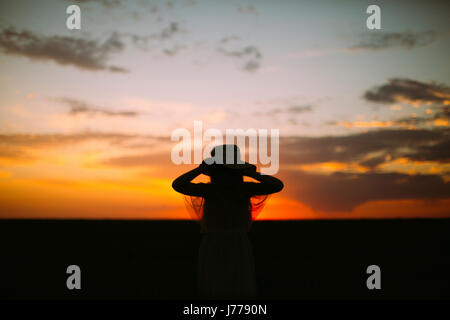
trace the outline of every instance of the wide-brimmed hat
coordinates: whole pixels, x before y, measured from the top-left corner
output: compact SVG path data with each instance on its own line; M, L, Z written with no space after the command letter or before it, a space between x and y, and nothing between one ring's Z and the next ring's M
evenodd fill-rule
M213 164L222 166L227 168L239 170L240 169L245 169L250 168L255 166L242 160L241 161L241 156L240 149L237 145L229 144L221 145L214 147L211 151L211 157L204 160L205 164L211 165Z

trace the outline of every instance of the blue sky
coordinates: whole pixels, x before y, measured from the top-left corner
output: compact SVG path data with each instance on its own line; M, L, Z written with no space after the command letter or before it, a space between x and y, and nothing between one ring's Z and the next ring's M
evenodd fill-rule
M72 1L43 1L38 4L31 1L2 1L1 22L3 27L13 26L17 30L27 30L42 36L62 36L105 41L114 31L121 35L125 47L119 52L110 54L107 62L127 69L127 73L85 70L73 65L61 65L49 59L36 59L13 54L1 55L2 81L2 118L20 127L12 131L48 132L70 132L87 129L104 131L109 127L101 117L83 125L68 118L65 126L56 126L47 118L63 116L68 107L48 98L71 97L92 104L114 109L137 109L144 114L138 119L115 119L119 131L151 132L164 129L156 124L152 131L141 122L164 121L164 127L188 126L186 111L196 109L192 113L217 127L279 127L283 135L301 135L346 134L349 129L325 124L331 121L355 121L359 119L391 119L425 111L405 108L400 112L393 112L360 98L364 92L393 78L407 78L427 82L449 83L448 67L449 29L444 2L417 2L413 1L377 2L382 11L382 30L369 31L365 26L367 1L296 1L132 1L107 2L79 1L82 12L82 30L67 30L65 9ZM369 36L375 34L412 33L418 37L428 31L434 32L434 41L409 48L394 43L380 50L348 50ZM140 36L159 35L176 23L176 31L165 39L148 41L145 49L135 47L126 33ZM5 105L15 105L26 112L39 112L40 122L33 124L7 113ZM293 106L309 106L306 112L253 117L254 113L265 113ZM25 99L15 92L34 95L34 99ZM247 63L257 63L250 72L244 69ZM160 109L171 109L172 117L168 118ZM244 48L252 48L248 55L243 54ZM175 51L173 55L165 54L164 50Z

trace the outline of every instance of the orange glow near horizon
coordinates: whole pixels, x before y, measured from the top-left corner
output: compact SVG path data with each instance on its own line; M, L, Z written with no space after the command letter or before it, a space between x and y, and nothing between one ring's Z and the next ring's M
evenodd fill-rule
M0 218L99 219L192 219L185 206L183 197L172 189L171 184L174 178L194 167L185 165L176 166L170 162L168 148L161 147L156 150L166 150L162 153L146 154L144 158L133 148L131 156L126 149L118 148L105 141L86 141L79 143L58 143L45 141L41 144L30 138L23 146L15 151L16 157L0 156ZM290 192L292 182L288 180L290 171L284 171L284 176L279 177L285 182L285 189L281 193L270 196L262 211L255 220L326 219L424 217L449 217L449 202L445 199L437 200L433 202L416 199L396 199L381 201L369 201L359 205L347 212L331 212L319 211L298 199ZM405 158L399 158L380 165L376 170L384 172L398 172L411 175L420 174L441 174L444 178L450 169L448 165L427 161L412 161ZM336 162L322 162L307 164L286 166L285 169L321 176L326 176L338 172L345 172L351 174L365 174L368 169L356 163ZM208 178L200 175L194 182L207 182ZM325 194L323 201L328 201Z
M19 179L13 180L10 175L3 174L0 178L0 186L1 218L26 218L37 219L41 218L60 219L173 219L190 220L191 218L185 206L183 196L172 190L171 185L171 179L144 178L122 182L101 182L77 181L50 179L45 180ZM417 199L409 199L368 202L357 207L351 212L317 212L303 203L288 197L281 193L270 196L264 208L255 220L341 219L362 218L390 218L423 217L425 212L427 217L447 217L450 203L448 199L429 201Z

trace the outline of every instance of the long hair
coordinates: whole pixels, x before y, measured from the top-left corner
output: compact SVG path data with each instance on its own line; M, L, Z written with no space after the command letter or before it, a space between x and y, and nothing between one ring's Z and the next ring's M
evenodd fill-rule
M223 229L246 226L249 229L251 225L263 208L269 195L264 195L252 196L245 193L241 187L244 183L244 176L239 169L233 169L220 165L216 166L212 166L205 175L209 177L210 189L215 191L205 197L184 196L185 204L192 218L200 222L202 232L207 232L207 227L212 229L216 228ZM240 150L238 145L225 145L217 146L211 150L211 156L223 156L222 163L227 163L229 152L235 157L234 162L238 164L240 157ZM255 171L257 166L254 166Z
M192 219L197 221L200 223L202 232L206 232L206 218L207 212L205 212L205 205L206 199L202 197L188 196L185 195L184 198L187 209ZM248 229L250 228L252 223L260 213L264 207L267 199L269 198L269 195L254 195L249 198L248 203Z

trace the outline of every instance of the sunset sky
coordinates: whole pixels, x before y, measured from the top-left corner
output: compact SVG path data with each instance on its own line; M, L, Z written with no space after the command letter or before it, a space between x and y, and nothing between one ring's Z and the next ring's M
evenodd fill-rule
M175 143L169 138L175 128L193 130L194 120L202 120L205 129L280 129L280 171L275 175L285 182L284 191L270 198L259 219L294 219L450 217L450 23L448 17L450 1L220 1L195 0L165 1L124 0L43 1L0 1L0 218L190 219L182 197L171 188L172 180L195 165L173 165L170 156ZM76 3L81 7L81 30L67 30L66 7ZM381 30L367 30L366 9L372 3L381 7Z

